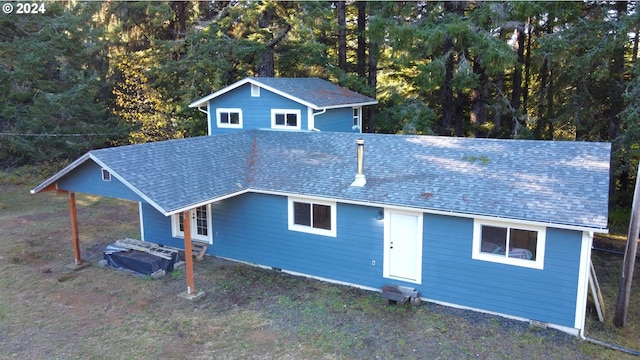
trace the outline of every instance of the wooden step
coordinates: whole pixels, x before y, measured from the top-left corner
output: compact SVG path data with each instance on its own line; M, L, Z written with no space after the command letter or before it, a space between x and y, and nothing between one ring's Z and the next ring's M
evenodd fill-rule
M197 241L193 241L192 244L192 256L194 256L198 262L204 260L204 256L206 252L208 245L208 244L201 242Z

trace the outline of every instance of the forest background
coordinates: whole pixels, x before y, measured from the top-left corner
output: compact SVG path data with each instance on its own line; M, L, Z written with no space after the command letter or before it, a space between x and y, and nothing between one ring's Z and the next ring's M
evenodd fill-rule
M91 149L207 134L205 115L186 105L247 76L319 77L379 99L379 104L365 114L365 130L369 132L577 141L606 141L612 144L610 207L630 207L640 152L640 73L639 50L640 10L636 1L536 2L432 1L339 1L301 2L267 1L164 1L146 2L106 1L98 2L64 1L43 3L36 14L0 13L0 169L69 161Z

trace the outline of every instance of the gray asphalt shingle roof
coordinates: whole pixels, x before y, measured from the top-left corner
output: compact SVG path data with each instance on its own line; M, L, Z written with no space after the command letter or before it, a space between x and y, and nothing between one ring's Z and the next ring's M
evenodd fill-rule
M377 100L319 78L286 78L264 77L248 77L191 103L189 107L198 107L205 106L208 101L248 83L260 86L281 95L315 109L336 108L354 106L360 106L376 104Z
M376 100L361 94L339 86L328 81L317 78L285 78L265 77L251 78L257 82L269 86L294 97L315 105L315 107L319 108L375 102Z
M96 150L89 153L169 213L244 190L263 191L314 196L379 205L394 205L447 213L470 214L601 229L607 228L610 143L457 138L447 137L315 132L253 131ZM356 171L356 142L360 138L365 140L364 172L367 180L365 187L351 187Z

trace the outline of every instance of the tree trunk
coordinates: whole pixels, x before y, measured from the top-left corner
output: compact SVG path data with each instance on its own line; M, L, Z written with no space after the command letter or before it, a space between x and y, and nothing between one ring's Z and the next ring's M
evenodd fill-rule
M627 40L627 32L620 32L615 35L615 45L612 56L611 73L611 87L610 107L607 112L609 117L608 132L608 139L612 144L611 155L609 198L611 199L615 198L616 183L618 178L615 173L620 163L620 157L621 145L619 141L615 141L620 134L621 128L619 113L624 109L623 95L625 86L624 62L625 60L625 44ZM627 1L620 1L615 3L615 9L617 13L617 20L621 23L626 15L627 7Z
M524 47L525 39L524 26L520 25L515 28L516 39L517 63L513 73L512 94L510 105L512 109L512 120L511 136L517 136L518 127L520 126L519 119L522 91L522 69L524 61Z
M524 64L525 74L523 87L522 98L522 113L526 114L528 109L528 96L531 73L531 51L532 35L532 31L531 18L529 17L527 21L528 25L528 32L526 38L526 56L524 60Z
M336 6L337 13L338 31L338 67L342 70L346 72L347 70L347 47L346 24L346 1L337 1Z
M444 82L442 88L442 127L440 133L442 135L451 135L452 133L453 111L454 113L453 104L453 90L452 85L454 65L453 43L451 38L447 35L444 40L443 49L445 56L445 71Z
M489 95L489 84L488 77L485 70L482 58L478 55L473 61L473 72L478 75L479 80L478 87L471 90L471 114L470 119L475 137L487 137L487 132L484 126L488 120L488 115L487 106Z
M263 51L259 53L258 74L259 77L275 77L275 55L272 47L269 47L266 43ZM273 14L273 10L271 7L267 6L261 15L258 22L259 28L264 29L268 28L272 24Z
M364 79L366 76L366 61L367 63L366 54L366 5L367 5L366 1L357 1L356 4L358 13L357 24L357 73L360 78Z
M171 21L170 25L171 33L172 31L173 40L181 38L186 33L187 27L187 13L186 9L187 3L186 1L171 1L171 7L174 13L174 17Z
M550 114L545 114L545 109L546 95L547 91L549 91L547 82L548 72L548 66L549 60L545 56L540 72L540 97L538 105L538 118L535 127L533 131L533 135L535 139L543 139L543 132L547 128L548 122L548 117Z
M379 44L370 40L369 44L368 71L368 84L372 92L371 96L375 98L376 94L377 84L377 65L379 49ZM373 104L372 106L368 106L368 112L366 128L366 132L372 133L375 132L375 120L376 108Z

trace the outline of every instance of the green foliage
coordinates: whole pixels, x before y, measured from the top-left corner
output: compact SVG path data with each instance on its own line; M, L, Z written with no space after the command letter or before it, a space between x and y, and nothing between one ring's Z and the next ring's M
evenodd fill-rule
M0 168L60 159L71 159L92 148L207 134L206 116L187 104L247 76L256 76L271 58L276 77L321 77L379 99L374 129L379 132L612 141L613 202L624 205L635 179L640 149L640 93L637 47L640 15L637 2L366 2L365 32L358 33L359 3L346 3L347 66L339 69L337 9L332 2L193 2L47 2L47 12L36 16L4 15L0 21L0 92ZM375 71L377 86L372 89L368 76ZM525 42L519 45L515 33L524 35ZM445 113L453 117L445 127ZM375 61L375 68L365 69L370 61ZM363 39L366 50L358 49Z

